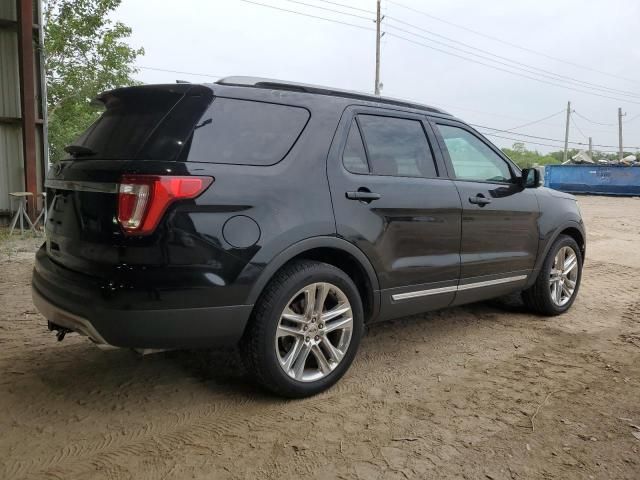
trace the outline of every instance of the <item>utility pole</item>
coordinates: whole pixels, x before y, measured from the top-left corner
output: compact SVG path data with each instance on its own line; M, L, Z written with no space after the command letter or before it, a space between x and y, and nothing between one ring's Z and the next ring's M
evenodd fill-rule
M376 55L375 78L375 86L374 91L375 95L380 95L380 52L381 30L381 0L377 0L376 21Z
M568 160L568 152L569 130L570 122L571 106L571 102L569 101L567 105L566 125L565 136L564 150L563 163L566 163Z
M592 160L593 159L592 148L592 137L589 137L589 151L588 149L589 156Z
M622 123L622 117L627 114L624 114L623 116L622 109L618 107L618 112L619 134L619 161L622 161L624 155L623 148L623 142Z

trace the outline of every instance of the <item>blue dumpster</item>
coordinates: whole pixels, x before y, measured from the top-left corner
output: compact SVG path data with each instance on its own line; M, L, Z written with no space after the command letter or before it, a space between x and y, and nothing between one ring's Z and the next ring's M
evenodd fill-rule
M546 165L544 172L544 184L548 187L565 192L572 193L615 195L640 196L640 167L636 166L632 167L613 165Z

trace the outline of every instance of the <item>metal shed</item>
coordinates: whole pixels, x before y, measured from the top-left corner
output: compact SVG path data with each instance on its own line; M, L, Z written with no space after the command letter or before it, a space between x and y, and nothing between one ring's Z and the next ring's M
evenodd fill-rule
M33 215L35 201L39 209L42 200L37 196L42 190L43 178L47 163L46 134L46 105L44 89L42 51L41 4L40 0L0 0L0 223L6 223L10 208L9 193L16 191L28 191L34 194L33 201L29 203L29 210Z

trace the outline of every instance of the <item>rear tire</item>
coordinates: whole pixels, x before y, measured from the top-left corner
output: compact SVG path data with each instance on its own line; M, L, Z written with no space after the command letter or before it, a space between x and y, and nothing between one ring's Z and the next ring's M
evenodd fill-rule
M571 237L564 235L560 235L549 251L544 261L535 283L528 289L522 292L522 298L526 307L535 312L547 316L555 316L566 312L572 305L578 293L581 280L583 261L581 251L576 241Z
M257 303L241 345L242 354L248 371L260 385L279 395L292 398L300 398L314 395L334 385L344 374L352 363L358 348L363 329L363 308L357 287L347 274L334 266L319 262L302 260L290 264L281 269L268 284Z

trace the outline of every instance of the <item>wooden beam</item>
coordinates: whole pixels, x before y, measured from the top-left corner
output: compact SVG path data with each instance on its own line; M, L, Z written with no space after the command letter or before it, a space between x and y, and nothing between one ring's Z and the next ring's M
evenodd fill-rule
M18 0L18 36L21 108L22 118L22 127L23 153L25 177L25 190L34 194L28 202L28 212L33 217L35 213L35 200L38 194L36 146L36 112L34 67L35 69L34 54L33 21L34 13L32 0Z

